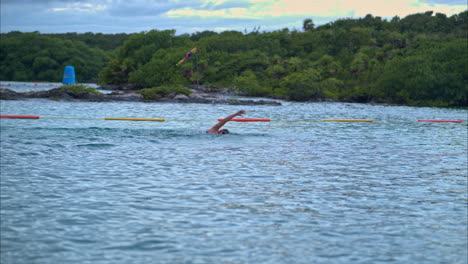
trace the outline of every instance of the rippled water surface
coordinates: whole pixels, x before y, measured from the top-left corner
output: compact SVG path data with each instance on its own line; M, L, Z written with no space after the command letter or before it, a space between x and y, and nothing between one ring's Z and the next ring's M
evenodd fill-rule
M123 117L166 118L167 122L143 122L45 118L37 120L0 119L1 145L1 227L1 263L384 263L467 263L467 110L335 103L285 103L281 106L246 106L247 118L269 118L277 121L266 123L227 123L232 134L221 136L204 133L219 119L240 109L236 106L192 104L58 102L37 99L21 101L0 101L1 114L38 115L42 117L73 117L88 118ZM346 123L313 121L329 118L365 118L377 120L372 123ZM416 119L463 119L465 123L421 123Z

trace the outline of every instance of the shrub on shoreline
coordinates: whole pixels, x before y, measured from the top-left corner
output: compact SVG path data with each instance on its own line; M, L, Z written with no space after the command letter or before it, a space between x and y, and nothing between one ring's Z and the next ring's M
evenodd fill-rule
M83 85L65 85L60 87L61 90L67 90L76 93L84 92L94 94L103 94L95 89L96 88L87 87Z
M175 87L161 86L159 87L147 88L136 91L136 93L143 95L145 101L146 100L157 100L169 94L180 94L189 95L192 93L188 88L180 87Z

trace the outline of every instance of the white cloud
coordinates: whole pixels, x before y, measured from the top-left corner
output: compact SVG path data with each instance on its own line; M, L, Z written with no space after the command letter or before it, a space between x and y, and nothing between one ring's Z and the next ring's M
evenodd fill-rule
M171 10L166 13L167 17L173 18L190 16L195 17L212 17L260 19L271 17L294 16L299 16L308 17L312 16L323 17L340 17L353 15L359 17L371 14L375 16L390 17L397 15L403 17L410 14L424 12L430 10L451 15L459 13L466 10L466 5L456 5L434 4L423 2L423 0L353 0L355 1L346 0L249 0L249 7L235 7L220 9L203 9L209 4L213 4L218 6L229 1L225 0L207 0L201 8L187 7Z
M205 7L204 8L212 5L213 6L218 6L228 1L229 0L205 0L201 6L201 7Z
M203 17L207 18L211 17L228 18L246 18L255 19L260 17L256 16L244 8L231 8L215 10L205 10L195 9L190 7L180 8L182 9L172 10L168 11L165 15L168 17L173 18L186 17L190 16L195 17Z
M62 7L57 7L51 8L48 10L55 12L75 11L80 12L97 12L105 10L109 7L106 6L108 5L87 3L76 2L74 3L69 3Z
M220 32L224 31L233 30L231 28L221 27L217 27L213 29L215 30L213 31L217 31Z
M371 14L375 16L390 17L397 15L401 17L408 16L406 15L429 11L429 10L449 15L457 14L467 9L466 5L456 5L434 4L430 4L426 3L421 0L381 0L367 1L363 0L359 1L340 1L338 0L333 2L338 3L341 10L352 10L356 17L364 16L367 14Z

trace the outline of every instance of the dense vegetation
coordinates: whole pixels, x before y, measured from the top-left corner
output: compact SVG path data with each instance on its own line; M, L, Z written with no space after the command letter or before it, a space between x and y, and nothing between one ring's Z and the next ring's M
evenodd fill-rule
M156 87L179 87L195 83L216 85L234 88L244 95L269 96L301 101L322 98L362 102L386 102L417 105L468 106L468 10L459 14L448 17L444 14L429 12L410 15L404 18L395 17L389 21L370 15L360 19L341 19L315 28L312 19L304 19L302 31L285 29L272 32L248 32L227 31L220 33L206 31L193 34L176 35L174 30L159 31L155 30L134 34L105 35L101 34L48 34L11 32L2 35L0 59L0 80L29 81L33 80L52 81L60 80L64 65L75 65L78 81L94 81L98 79L100 84L114 84L133 83L145 88ZM175 65L194 46L200 46L199 52L181 65Z
M91 88L84 85L64 85L57 89L68 91L70 91L76 93L84 93L99 94L103 94L94 88Z
M102 70L105 65L113 56L113 49L105 51L101 48L94 48L82 41L77 41L64 38L58 34L54 37L51 35L42 35L37 32L32 33L10 32L11 33L1 35L0 50L0 80L17 81L48 81L57 82L62 80L65 65L74 65L78 82L97 82L98 73Z
M173 86L158 86L160 87L147 88L141 89L137 91L137 93L141 94L145 100L156 100L160 99L165 96L172 93L176 94L180 94L189 95L192 93L188 88Z

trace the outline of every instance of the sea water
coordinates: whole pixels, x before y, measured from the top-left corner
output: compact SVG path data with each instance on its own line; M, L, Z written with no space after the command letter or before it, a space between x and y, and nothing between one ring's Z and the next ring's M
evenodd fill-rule
M247 112L244 118L268 118L277 121L248 123L230 122L225 126L232 132L228 135L212 135L205 132L221 118L240 110L240 106L223 105L124 102L74 102L32 99L16 101L0 101L1 114L36 115L43 117L61 117L34 120L0 119L1 158L0 197L0 263L305 263L467 263L467 110L341 103L301 103L283 102L283 106L241 106ZM104 117L166 118L165 122L104 121ZM375 119L373 123L344 123L319 121L333 118ZM463 119L464 123L422 123L416 119Z

